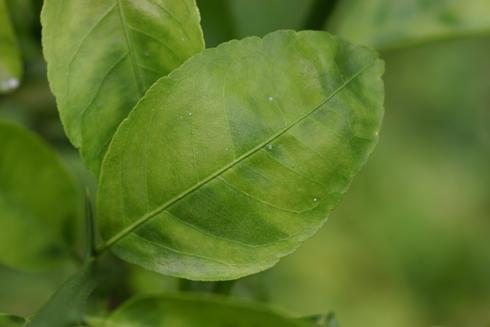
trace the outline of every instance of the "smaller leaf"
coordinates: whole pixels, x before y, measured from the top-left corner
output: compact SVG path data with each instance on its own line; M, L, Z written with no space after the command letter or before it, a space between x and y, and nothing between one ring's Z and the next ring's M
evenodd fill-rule
M194 0L140 0L136 1L120 0L75 0L71 1L59 0L45 0L41 16L43 49L47 63L49 84L57 101L60 117L68 137L75 147L79 148L88 167L97 176L108 144L121 121L126 117L136 103L156 80L172 71L193 55L202 51L204 47L199 12Z
M77 188L56 154L38 137L23 128L5 121L0 121L0 263L18 269L30 271L36 271L46 269L64 261L71 255L70 250L74 245L75 226L81 210L80 196Z
M230 327L253 327L257 326L278 327L313 327L310 323L296 320L280 314L263 305L218 297L189 295L165 295L134 299L125 304L111 315L104 323L96 326L105 327L113 327L117 326L132 327Z
M82 322L86 303L88 298L96 287L97 282L96 275L97 267L95 261L91 261L83 267L83 269L65 282L51 298L48 302L31 320L25 327L64 327L73 325Z
M18 87L22 71L22 63L17 42L11 22L7 6L4 0L0 0L0 76L0 94L9 92Z
M24 326L25 322L27 321L23 318L18 316L1 313L0 314L0 327L17 327Z

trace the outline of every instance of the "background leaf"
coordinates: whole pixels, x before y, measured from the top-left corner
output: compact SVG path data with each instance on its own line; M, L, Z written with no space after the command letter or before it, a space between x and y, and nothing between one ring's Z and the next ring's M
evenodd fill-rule
M137 299L130 301L117 310L102 324L95 326L106 327L116 326L137 327L151 327L168 326L191 327L224 327L228 326L239 327L265 326L270 327L313 327L309 323L297 321L279 314L267 307L247 302L239 301L217 297L210 297L194 295L167 295L163 296L155 296Z
M490 33L490 2L486 0L439 0L435 1L429 0L344 0L340 2L332 21L329 25L329 30L346 38L353 42L375 46L380 49L392 48L430 40L482 33Z
M25 327L69 327L82 322L86 304L88 298L96 287L97 279L97 266L95 261L89 261L81 270L63 284L37 314L32 317L30 322Z
M21 127L4 121L0 121L0 263L20 269L35 270L46 268L66 258L73 249L75 238L74 234L80 212L80 196L77 188L54 152L49 148L37 137Z
M43 28L43 43L45 57L48 63L48 74L51 88L57 99L58 106L66 132L72 143L80 149L86 162L93 172L98 175L99 166L114 132L121 121L154 81L173 70L192 55L201 51L204 47L198 10L193 0L143 0L139 1L123 0L86 0L80 1L46 0L41 17Z
M192 58L168 77L158 81L118 130L105 160L99 188L98 217L104 238L118 256L128 261L162 273L192 279L212 280L233 279L269 268L281 257L291 252L320 227L374 147L382 116L383 87L380 76L384 67L372 50L351 45L324 32L305 32L279 31L260 39L255 37L227 43Z
M14 327L18 326L19 327L24 326L24 325L26 321L24 318L12 315L0 313L0 327Z
M198 4L202 14L203 26L207 47L214 47L222 43L236 38L240 39L250 35L263 36L268 33L280 29L292 29L297 30L302 29L308 16L313 8L315 0L269 0L265 1L257 0L198 0Z
M18 87L22 72L22 62L17 42L12 25L11 24L9 12L5 0L0 0L0 80L0 93L8 92Z

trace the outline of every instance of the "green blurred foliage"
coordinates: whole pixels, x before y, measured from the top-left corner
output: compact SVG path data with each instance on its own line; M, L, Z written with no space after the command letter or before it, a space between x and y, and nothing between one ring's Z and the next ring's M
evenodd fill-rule
M334 308L344 326L479 326L490 321L490 227L490 110L489 76L490 70L490 39L474 39L444 43L383 54L386 61L386 115L379 145L367 166L354 182L351 189L322 232L275 268L262 276L252 277L250 283L257 279L269 289L268 300L301 314L312 314L328 308Z
M485 326L490 320L490 38L481 37L441 42L381 53L386 62L386 115L378 147L342 202L320 233L272 270L237 282L233 290L233 295L269 302L298 316L308 316L334 310L341 326L411 327L416 326ZM233 38L254 34L261 35L278 28L299 29L307 25L303 20L311 15L311 1L287 0L291 5L281 5L282 1L197 0L201 8L208 47ZM83 167L78 156L67 143L57 116L55 104L47 86L43 62L38 53L25 61L26 73L24 84L14 94L0 97L0 116L18 121L36 131L57 148L85 185L93 185L93 180ZM22 274L0 267L0 312L24 315L34 312L74 268L68 268L41 275ZM176 290L178 283L175 279L164 277L112 259L110 274L114 274L113 282L120 286L108 301L109 287L99 291L91 310L96 313L115 307L132 294L152 294ZM230 7L245 5L242 13ZM35 49L38 41L34 36L32 43Z

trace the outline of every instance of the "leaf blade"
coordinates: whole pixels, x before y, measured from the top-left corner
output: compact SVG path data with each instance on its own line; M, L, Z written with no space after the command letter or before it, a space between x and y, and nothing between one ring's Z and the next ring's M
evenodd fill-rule
M198 10L193 0L178 1L174 0L148 0L135 2L130 0L93 1L77 1L47 0L44 5L41 17L43 28L43 47L48 66L48 76L52 90L56 97L63 124L72 143L79 148L89 167L97 176L102 158L116 128L151 84L162 76L167 74L191 56L201 51L204 47ZM65 31L62 36L59 32L60 28Z
M357 48L321 32L300 32L282 31L267 35L264 39L250 38L225 44L193 58L169 76L155 84L119 129L106 158L100 183L98 205L102 232L115 252L124 259L163 273L185 278L209 280L232 279L263 270L275 264L279 258L291 252L318 229L374 146L382 114L381 64L370 50ZM324 154L337 153L345 157L337 162L323 159ZM304 128L305 124L325 138L322 142ZM307 156L313 165L308 165L298 153ZM366 103L365 108L352 91L359 91L358 97ZM313 171L323 166L320 178ZM353 126L344 125L344 120Z
M82 322L87 300L97 285L97 263L93 260L86 263L80 271L66 281L53 295L49 300L30 320L25 327L62 327L71 326Z
M5 0L0 0L0 46L2 50L0 53L0 93L6 93L10 92L18 87L22 73L22 62L20 52L12 25L10 20L10 16L8 10Z
M0 258L0 262L8 266L25 270L41 270L65 260L70 254L70 248L74 248L75 226L81 212L79 191L72 179L55 153L36 136L16 125L5 121L0 121Z
M196 326L205 327L230 326L241 327L251 326L290 327L299 327L314 326L305 322L296 321L274 311L265 306L234 300L228 300L218 297L211 297L192 295L165 295L135 299L128 302L114 312L101 326L173 326L192 327ZM146 314L141 315L142 311Z

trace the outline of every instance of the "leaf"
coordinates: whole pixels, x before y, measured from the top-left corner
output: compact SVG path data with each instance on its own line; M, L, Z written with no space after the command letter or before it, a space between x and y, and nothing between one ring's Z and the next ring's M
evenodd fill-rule
M0 313L0 327L15 327L20 326L18 327L24 326L24 325L26 321L24 318L12 315Z
M265 1L261 0L197 0L202 16L202 21L206 42L208 46L216 46L221 43L236 38L242 38L248 36L262 36L273 31L280 29L303 29L304 23L314 6L314 0L269 0Z
M73 181L54 152L36 136L21 127L5 121L0 121L0 263L22 270L38 270L50 267L65 259L70 255L69 251L74 245L74 231L77 219L81 213L79 192Z
M270 0L266 1L258 0L236 0L229 3L232 15L233 15L238 37L242 37L254 35L261 36L278 29L301 29L310 11L314 4L314 0L304 0L300 1L294 0Z
M90 261L83 267L81 271L65 282L38 313L32 317L30 322L25 327L67 327L82 322L87 300L95 288L97 283L97 266L95 261Z
M104 162L99 186L98 215L103 237L119 257L160 273L197 280L219 280L234 279L272 267L281 257L290 253L320 228L375 145L382 115L383 88L381 78L383 65L372 50L354 46L324 32L306 32L278 31L260 39L256 37L226 43L192 58L169 76L157 82L118 129Z
M440 0L436 1L418 0L343 0L335 12L334 18L329 25L329 30L354 42L374 46L380 49L386 49L400 47L416 43L481 33L490 33L490 2L486 0Z
M42 5L42 0L5 0L8 7L13 28L14 28L20 50L23 59L27 66L31 66L33 61L39 62L38 61L41 54L40 37L39 39L40 23L39 18ZM44 69L37 74L44 74Z
M17 88L19 84L22 73L22 62L17 42L11 22L7 6L5 0L0 0L0 80L0 94L9 92Z
M160 77L167 74L204 47L198 10L193 0L71 0L46 0L43 9L41 17L43 28L43 44L45 57L48 63L48 76L52 90L56 97L63 124L70 140L81 152L90 169L97 175L107 147L117 127L148 88Z
M265 306L251 303L217 297L209 297L193 295L166 295L133 299L126 303L112 314L103 324L95 325L101 327L123 326L128 327L150 327L168 326L191 327L252 327L256 326L279 327L312 327L309 323L297 321L279 314Z
M228 0L197 0L202 19L201 23L206 42L207 47L215 47L223 42L236 38L236 33L233 20L230 9L231 2Z

